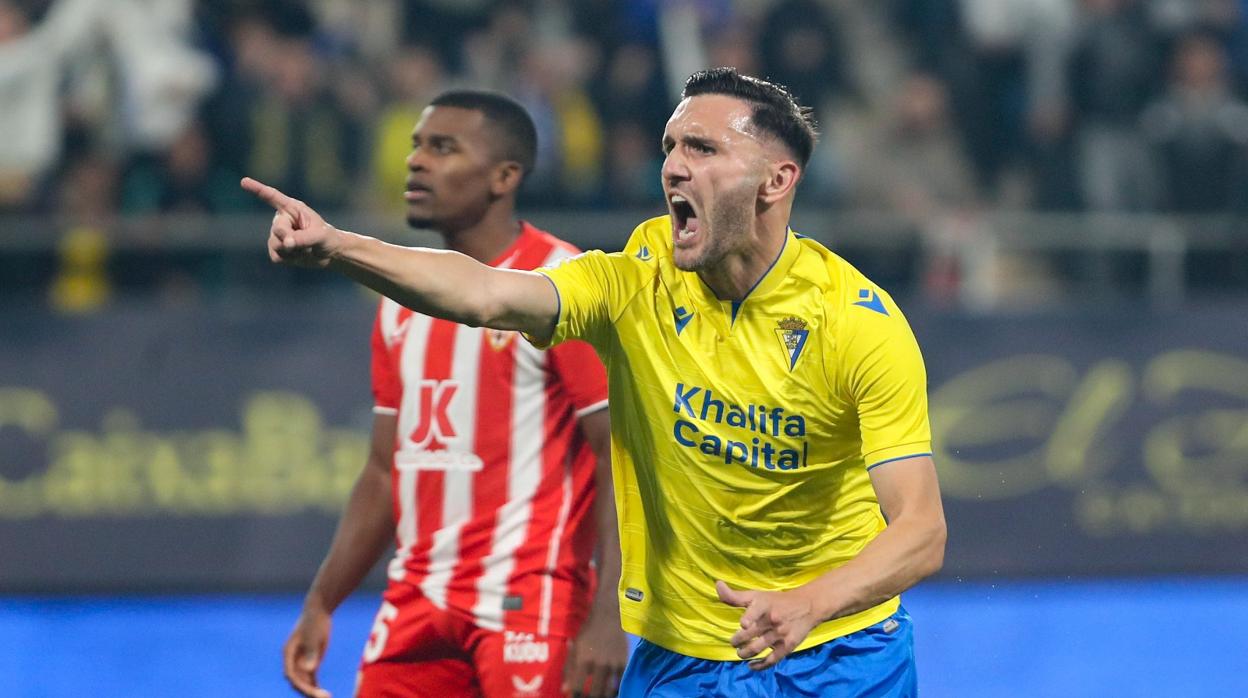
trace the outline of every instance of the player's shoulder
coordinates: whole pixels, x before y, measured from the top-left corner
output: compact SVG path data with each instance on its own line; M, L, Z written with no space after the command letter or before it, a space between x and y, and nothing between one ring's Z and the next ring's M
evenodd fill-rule
M378 303L376 313L375 331L390 344L406 320L412 316L414 312L386 296L380 296Z
M635 228L621 251L609 253L597 250L571 252L567 257L585 256L593 258L595 265L603 269L611 269L610 274L622 280L639 281L652 278L657 274L661 260L671 259L671 247L670 220L665 215L644 221ZM563 259L553 259L551 264L556 264Z
M579 248L567 241L526 221L521 221L522 233L515 252L516 262L512 268L532 269L556 264L561 261L575 256L583 252Z
M804 279L816 287L823 297L823 301L842 324L869 324L902 318L900 310L887 292L849 262L813 238L794 232L795 241L802 246L791 275Z
M624 247L623 254L634 258L642 262L658 265L659 260L668 259L672 256L672 244L671 221L670 216L662 215L645 220L636 226Z

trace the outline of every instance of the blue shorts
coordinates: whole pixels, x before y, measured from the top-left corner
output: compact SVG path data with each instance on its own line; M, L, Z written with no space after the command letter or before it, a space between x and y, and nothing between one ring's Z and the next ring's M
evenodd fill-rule
M619 698L683 698L691 696L737 698L785 696L816 697L834 696L908 698L917 695L917 681L914 658L912 622L903 607L894 615L878 624L790 655L774 666L760 671L750 669L746 661L718 661L693 658L667 650L644 639L639 640L629 660L620 685Z

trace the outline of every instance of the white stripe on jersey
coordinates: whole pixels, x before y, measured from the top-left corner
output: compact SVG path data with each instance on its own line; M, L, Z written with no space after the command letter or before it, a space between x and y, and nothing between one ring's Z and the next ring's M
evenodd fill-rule
M561 490L562 500L550 541L545 573L542 580L542 595L539 612L539 635L548 635L551 616L551 608L553 589L553 576L561 549L561 541L571 509L572 489L572 462L566 459L563 465L563 478ZM541 265L549 266L577 254L571 250L560 246L555 246ZM575 412L577 418L607 406L605 400Z
M442 528L435 532L429 554L428 574L420 586L425 596L439 608L445 608L447 591L454 569L459 562L459 533L472 516L473 494L473 480L477 471L457 469L445 470L442 506ZM460 388L448 406L448 414L457 431L456 440L448 448L466 453L473 453L477 423L477 403L479 391L480 356L483 340L482 329L457 324L450 376L459 383Z
M499 510L490 553L483 558L484 572L477 582L478 601L472 612L478 625L489 630L502 631L503 598L515 564L515 552L525 541L532 514L532 500L540 484L542 475L545 426L545 383L544 372L545 356L526 342L516 342L515 347L515 379L513 383L513 401L507 501Z
M515 348L515 378L513 384L513 400L508 500L499 511L490 553L483 559L484 572L477 582L478 598L473 614L480 628L502 630L503 599L515 564L515 551L524 543L532 516L532 501L542 477L545 424L545 373L546 355L526 342L517 342ZM541 634L547 634L549 625L552 564L548 562L548 569L542 580L542 598L540 602ZM561 506L552 547L557 560L558 536L562 534L570 507L570 475L564 481ZM576 253L555 245L540 266L547 266ZM509 267L513 259L508 259L499 267Z
M539 617L539 635L548 635L551 612L551 602L553 590L553 575L557 564L562 536L569 515L572 495L572 464L570 460L565 460L561 491L562 495L562 500L556 524L552 532L549 546L549 550L545 573L543 577L542 596Z
M389 564L388 575L391 580L402 581L406 575L406 562L417 539L417 519L416 482L418 473L411 469L399 470L398 496L400 515L396 527L397 546L395 556ZM415 375L422 375L427 345L422 342L404 342L400 361L405 373L415 368ZM396 303L386 301L381 317L384 342L391 348L398 337L397 316L402 308ZM397 434L400 441L414 429L419 418L418 409L400 410L397 426ZM407 322L415 324L416 331L426 335L432 322L428 316L413 314ZM410 396L406 390L403 397L405 404Z

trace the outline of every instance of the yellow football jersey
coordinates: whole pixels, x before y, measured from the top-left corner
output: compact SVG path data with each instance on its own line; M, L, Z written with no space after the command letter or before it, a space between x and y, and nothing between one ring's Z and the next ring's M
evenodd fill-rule
M743 612L718 600L713 582L720 578L735 588L782 590L798 586L855 557L885 526L867 469L884 461L930 453L925 371L916 341L905 319L890 297L838 256L812 240L789 231L779 258L740 304L719 300L695 273L678 271L671 260L671 223L666 215L639 225L622 253L588 252L541 271L554 283L561 303L552 344L578 337L594 345L608 369L611 406L613 470L623 555L620 604L624 628L674 652L705 659L739 660L729 642ZM816 626L801 649L878 623L898 609L898 597L876 607Z

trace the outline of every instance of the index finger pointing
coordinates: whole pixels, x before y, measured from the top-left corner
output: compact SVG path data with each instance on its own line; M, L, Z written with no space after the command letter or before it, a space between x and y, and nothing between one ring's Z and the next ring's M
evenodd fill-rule
M243 189L256 196L277 210L293 213L295 200L291 198L272 186L266 185L250 177L244 177L240 183Z

